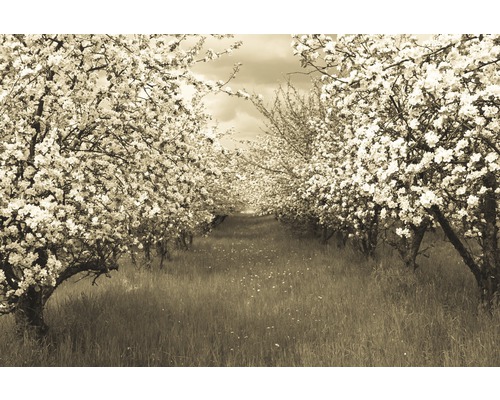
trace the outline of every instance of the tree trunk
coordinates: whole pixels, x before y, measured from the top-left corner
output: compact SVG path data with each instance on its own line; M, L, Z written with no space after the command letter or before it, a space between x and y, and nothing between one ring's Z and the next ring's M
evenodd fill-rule
M362 236L358 240L358 247L362 253L366 258L371 259L375 258L375 253L378 242L379 228L379 219L381 207L375 206L374 210L374 214L370 221L363 226L362 231Z
M445 217L437 206L432 206L430 210L436 218L449 240L462 257L465 264L469 267L475 278L479 288L482 302L486 309L491 311L494 304L498 303L498 297L500 273L500 268L498 250L498 230L496 226L497 216L497 209L494 191L490 190L488 194L483 197L480 210L485 222L482 227L482 240L480 243L482 250L482 257L480 265L459 238ZM487 177L485 180L486 188L493 189L495 186L495 179L492 180Z
M495 192L497 188L496 176L492 173L488 173L483 180L485 186L488 190L485 194L480 205L481 212L485 221L482 226L482 242L483 252L482 256L481 281L479 284L481 291L482 299L489 310L497 300L499 287L500 271L500 260L498 252L497 204Z
M146 269L151 269L152 267L152 261L151 248L152 244L151 243L152 241L149 235L148 236L144 241L143 239L143 248L145 260L145 265Z
M41 289L33 287L31 287L19 298L15 313L15 319L18 333L22 335L26 332L33 334L37 339L41 339L48 333L48 327L44 320L44 315L43 313L46 300Z
M44 339L48 331L48 327L44 319L44 308L46 303L58 286L68 279L82 272L87 272L87 277L91 274L95 275L93 282L102 274L109 276L109 271L118 269L117 260L120 254L116 248L113 248L109 254L101 254L99 259L92 259L72 264L65 269L58 275L54 286L30 286L22 295L18 297L13 305L13 312L16 324L16 330L21 335L27 333L34 336L38 340ZM48 258L47 251L43 249L38 249L38 262L45 266ZM102 249L97 251L102 253Z
M415 271L418 267L416 260L419 253L420 247L424 236L431 221L425 218L418 226L411 224L410 228L412 232L412 237L408 239L409 238L401 238L400 243L396 245L398 251L406 267L414 270Z
M346 247L347 242L349 234L346 231L338 230L334 232L334 238L337 248L342 249Z
M164 262L165 258L168 261L172 261L172 257L169 250L168 244L168 240L166 239L161 239L157 244L157 253L159 254L160 258L160 270L162 270L164 266Z
M321 244L323 245L327 245L331 237L334 235L335 231L329 229L328 226L324 225L323 225L321 229Z

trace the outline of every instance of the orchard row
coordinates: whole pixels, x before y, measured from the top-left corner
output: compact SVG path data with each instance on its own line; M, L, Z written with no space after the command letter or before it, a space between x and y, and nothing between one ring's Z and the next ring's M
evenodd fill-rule
M347 35L333 39L323 35L294 36L293 48L303 67L314 77L310 94L305 96L290 84L278 92L274 104L267 107L257 96L252 100L266 118L269 133L248 156L255 185L269 188L265 196L256 189L253 198L263 212L272 212L284 219L302 222L313 221L324 230L326 239L334 233L342 238L350 235L367 256L372 256L381 238L397 247L406 265L416 268L416 259L424 233L431 227L440 226L476 278L484 302L490 307L497 297L500 286L500 256L498 252L500 149L500 35L439 35L426 41L410 36Z
M72 276L84 272L96 277L117 268L120 256L139 248L160 248L163 257L168 242L206 229L215 216L226 214L237 205L234 175L227 152L220 145L201 102L205 94L222 90L225 83L199 80L190 70L197 62L209 62L238 47L238 42L222 52L203 51L205 38L182 35L1 35L0 43L0 313L16 312L19 322L32 326L42 333L46 328L43 318L43 306L57 286Z

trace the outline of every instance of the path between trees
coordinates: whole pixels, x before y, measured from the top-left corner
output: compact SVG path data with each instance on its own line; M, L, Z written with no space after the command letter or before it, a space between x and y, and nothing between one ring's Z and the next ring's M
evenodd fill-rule
M327 257L324 246L319 245L317 239L311 236L301 235L290 230L279 222L272 216L258 216L250 214L236 214L228 216L225 221L211 232L207 237L195 239L193 250L193 257L199 258L202 252L206 257L203 262L205 266L213 271L229 271L235 269L246 269L251 270L268 266L272 269L283 267L284 271L290 265L308 266L312 259L322 253L322 258ZM189 256L189 252L179 257Z

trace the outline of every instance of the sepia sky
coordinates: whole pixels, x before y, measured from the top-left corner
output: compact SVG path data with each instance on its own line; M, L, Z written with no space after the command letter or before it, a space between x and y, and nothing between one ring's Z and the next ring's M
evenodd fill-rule
M305 89L309 88L310 77L296 72L302 72L299 57L293 55L291 44L292 40L291 34L235 34L233 39L224 39L221 43L211 40L207 45L213 45L214 49L220 49L227 46L231 41L243 41L242 46L230 54L224 56L217 60L203 63L196 67L195 72L211 80L227 80L231 73L236 62L242 64L237 75L228 85L234 92L243 89L250 93L261 94L266 102L270 102L274 96L274 92L278 89L279 85L289 79L299 88ZM224 132L231 129L235 132L232 136L235 140L253 139L261 132L263 121L260 115L250 101L228 95L223 92L206 98L206 104L209 111L218 122L219 130ZM222 142L231 147L230 141L226 139Z

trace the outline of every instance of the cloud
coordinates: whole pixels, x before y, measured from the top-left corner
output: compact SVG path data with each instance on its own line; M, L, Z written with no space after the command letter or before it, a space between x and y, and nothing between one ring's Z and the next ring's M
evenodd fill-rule
M291 35L236 35L232 41L243 41L242 46L231 54L209 63L200 64L193 70L202 74L210 80L226 80L230 74L235 63L242 64L239 72L231 84L241 88L256 85L270 84L274 85L286 79L287 74L302 71L299 58L293 55L291 44L292 40ZM214 50L220 50L230 43L229 38L217 43L212 40L206 42L207 47L213 44ZM303 83L309 79L302 76L299 80Z
M257 134L261 132L260 126L264 124L261 115L251 102L240 98L236 98L220 93L204 100L209 111L214 117L214 122L218 125L219 131L226 131L230 129L235 131L236 135L242 134L246 135Z
M204 98L204 102L208 108L212 115L216 114L217 120L221 122L225 122L233 120L236 118L237 111L237 107L235 105L235 101L228 95L224 93L217 93L219 94L210 95Z
M240 40L243 42L242 46L230 54L213 61L199 64L193 71L207 79L226 81L232 72L235 63L242 64L236 77L228 84L234 91L243 89L250 93L261 94L267 102L272 101L275 92L281 83L285 83L287 79L291 80L295 87L306 90L310 87L310 76L296 73L301 71L300 61L298 57L293 55L291 44L292 40L291 35L270 35L257 34L253 35L237 35L232 39L226 39L219 41L211 38L206 41L205 45L216 50L221 50L228 47L230 43ZM234 129L236 138L252 139L261 133L265 122L251 102L220 93L216 95L206 96L205 103L208 110L219 123L219 130Z

